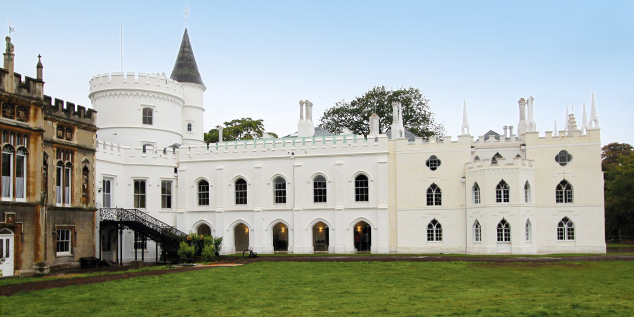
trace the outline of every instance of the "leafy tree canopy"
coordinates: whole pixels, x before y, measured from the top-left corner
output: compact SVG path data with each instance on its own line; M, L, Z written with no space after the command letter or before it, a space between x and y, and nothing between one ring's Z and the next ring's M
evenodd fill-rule
M612 167L617 164L619 157L626 155L633 152L634 148L630 144L624 143L618 143L614 142L616 143L611 143L602 147L602 170L607 171Z
M263 121L265 120L261 119L253 120L252 118L243 118L239 119L235 119L224 123L223 136L223 141L242 140L248 140L261 138L267 133L277 138L276 134L271 132L265 132ZM211 129L209 132L204 134L204 140L208 143L215 143L219 141L219 129Z
M390 90L383 86L376 86L362 96L356 98L349 103L344 100L338 102L331 108L326 110L320 119L322 128L334 134L342 134L344 127L356 134L368 135L370 131L369 117L375 112L380 118L379 125L380 133L384 133L390 128L392 121L392 101L398 101L402 103L404 127L411 132L424 138L429 138L435 136L443 136L445 127L434 121L434 116L429 107L429 99L423 96L419 89L413 87Z
M630 144L620 143L610 143L602 148L602 167L604 172L605 188L604 194L605 200L605 209L606 235L609 240L629 240L634 241L634 189L634 153L634 149Z

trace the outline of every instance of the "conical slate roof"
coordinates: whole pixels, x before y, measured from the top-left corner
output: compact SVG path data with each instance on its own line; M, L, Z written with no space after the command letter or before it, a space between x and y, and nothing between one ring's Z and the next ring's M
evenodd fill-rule
M172 72L170 78L182 83L192 83L199 84L206 88L203 82L200 74L198 70L197 65L191 45L189 38L187 29L185 29L178 55Z

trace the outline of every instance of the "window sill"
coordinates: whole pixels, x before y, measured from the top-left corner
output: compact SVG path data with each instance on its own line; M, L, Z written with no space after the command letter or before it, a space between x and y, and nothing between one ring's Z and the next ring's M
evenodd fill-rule
M65 252L57 252L56 255L56 257L73 257L73 254Z

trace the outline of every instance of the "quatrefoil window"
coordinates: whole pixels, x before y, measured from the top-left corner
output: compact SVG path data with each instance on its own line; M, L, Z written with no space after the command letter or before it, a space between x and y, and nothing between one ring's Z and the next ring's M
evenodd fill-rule
M567 152L566 150L562 150L556 155L555 160L557 162L562 166L566 166L572 159L572 155Z

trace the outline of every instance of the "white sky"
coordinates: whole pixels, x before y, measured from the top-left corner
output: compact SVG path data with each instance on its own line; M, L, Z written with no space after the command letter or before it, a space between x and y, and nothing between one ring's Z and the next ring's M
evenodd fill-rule
M343 99L349 101L379 84L394 88L414 86L429 98L437 120L444 124L448 135L460 134L462 103L466 98L472 135L482 135L490 129L501 132L504 125L518 126L517 99L530 96L535 97L535 121L540 132L553 129L556 119L559 130L563 128L566 107L573 107L579 123L583 101L589 108L592 90L596 95L603 144L614 142L634 143L634 134L625 129L634 120L634 1L274 1L189 1L188 30L201 75L208 89L205 93L205 130L235 118L248 117L263 119L267 130L283 135L296 131L299 99L310 99L314 104L314 119L320 118L324 110ZM171 73L184 29L184 2L138 1L0 1L0 22L5 23L4 36L8 33L8 20L12 21L15 31L12 35L16 56L16 72L34 78L38 53L43 55L45 94L89 107L88 82L93 75L120 71L120 25L123 29L124 72Z

